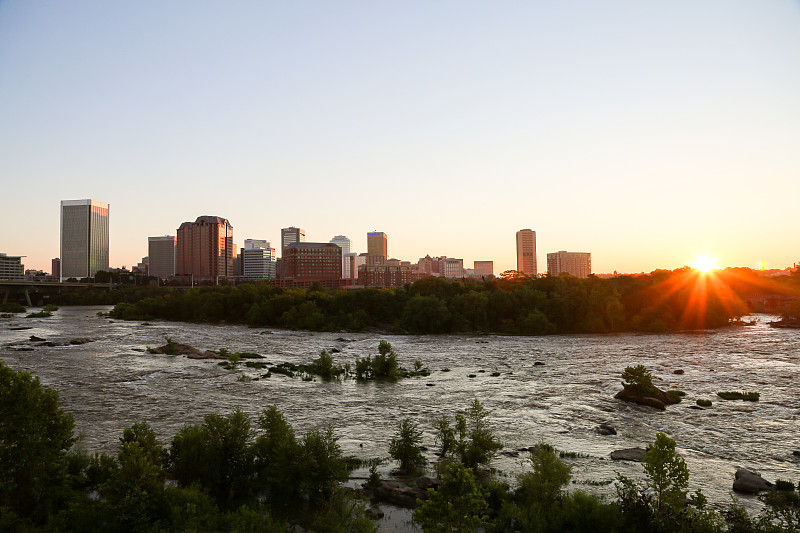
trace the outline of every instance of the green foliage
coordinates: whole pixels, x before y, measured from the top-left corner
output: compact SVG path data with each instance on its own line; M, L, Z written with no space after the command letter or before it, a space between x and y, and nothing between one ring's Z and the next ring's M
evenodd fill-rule
M4 303L0 303L0 312L7 313L24 313L26 310L25 306L15 302L8 302Z
M197 484L207 490L221 508L233 509L237 507L248 498L250 489L250 475L253 470L252 432L249 419L238 409L227 416L213 414L205 415L203 425L187 425L173 438L169 453L172 477L182 486L186 487Z
M649 446L643 464L645 473L647 477L647 486L653 489L656 511L668 506L671 510L677 511L683 508L688 486L689 472L684 460L676 453L676 442L660 431L656 436L654 443Z
M760 395L758 392L750 392L728 391L723 391L716 394L721 398L727 400L736 400L753 401L751 402L759 401Z
M43 311L38 312L30 313L25 317L27 318L42 318L51 317L52 313L43 310Z
M398 426L397 433L392 437L389 447L389 453L390 457L398 462L401 470L408 473L412 473L427 462L426 461L420 449L420 445L422 441L422 432L415 423L408 418L404 418Z
M0 360L0 508L6 508L21 520L41 524L60 506L66 497L68 477L68 462L67 451L75 440L73 436L74 421L71 415L62 411L58 404L58 394L54 390L42 387L38 379L25 372L11 370Z
M396 355L390 344L386 341L380 341L378 349L380 353L373 358L369 356L363 359L356 358L355 370L356 378L361 380L370 379L380 379L393 380L408 374L408 372L400 368L397 359Z
M533 470L518 476L519 487L518 492L524 500L551 503L557 501L560 497L564 486L568 485L570 478L570 467L560 460L555 450L551 445L541 442L531 453L530 459Z
M57 311L59 308L58 306L54 305L45 305L42 307L43 311L52 313L53 312Z
M476 484L471 469L460 463L453 463L447 466L438 489L428 489L428 500L420 501L413 514L413 521L427 533L474 532L477 528L487 526L489 521L485 513L488 506L486 500Z
M334 365L333 357L326 351L322 350L318 359L313 360L311 364L306 367L307 371L328 380L338 377L345 373L344 368L339 365Z
M701 407L710 407L712 406L712 402L711 400L703 399L698 399L696 402L697 405Z
M458 414L454 417L454 423L452 427L446 416L435 421L436 441L440 448L439 455L444 461L456 460L473 469L480 465L488 465L502 445L492 432L487 419L489 415L480 401L475 399L468 409L466 415Z
M374 533L378 531L378 526L365 515L365 503L350 494L338 489L329 500L322 504L309 528L309 532L322 533Z
M652 374L646 369L645 365L627 366L622 374L623 381L623 385L626 389L631 388L642 394L654 391L655 387L652 382Z
M450 281L439 278L422 278L407 288L347 290L287 289L264 283L200 288L178 292L162 287L125 287L111 291L94 291L70 295L50 295L72 304L117 304L110 316L116 318L138 320L157 318L182 321L244 323L254 326L268 326L324 331L380 329L418 334L485 331L508 334L540 335L555 333L597 333L623 331L665 331L726 326L731 319L749 312L737 293L751 291L735 277L728 278L735 290L726 292L707 291L702 302L697 301L693 287L700 282L691 272L679 269L673 272L661 271L635 276L621 276L610 279L559 277L481 281L469 280ZM780 294L781 287L770 289Z
M777 491L766 493L758 498L766 505L763 511L758 518L758 523L762 531L770 533L787 533L800 531L800 494L792 491Z
M370 489L374 489L381 485L382 479L381 475L378 471L378 467L383 463L383 458L370 458L365 463L369 470L369 475L368 479L366 483L366 487Z

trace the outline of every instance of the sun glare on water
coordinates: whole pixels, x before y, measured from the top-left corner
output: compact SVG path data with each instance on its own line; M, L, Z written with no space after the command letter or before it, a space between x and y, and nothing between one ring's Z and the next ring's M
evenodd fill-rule
M718 268L715 260L708 255L698 257L694 262L693 267L694 268L702 272L707 273L717 268Z

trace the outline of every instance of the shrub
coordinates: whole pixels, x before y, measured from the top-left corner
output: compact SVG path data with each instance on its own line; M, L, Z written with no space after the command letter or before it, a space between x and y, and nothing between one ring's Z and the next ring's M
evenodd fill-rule
M58 306L54 305L44 305L42 309L47 312L51 312L51 313L56 311L59 309Z
M308 372L318 375L324 379L332 379L344 373L344 369L340 366L335 366L332 357L326 350L321 350L319 358L313 360L307 368Z
M651 393L656 389L652 382L652 375L646 368L644 365L637 365L632 367L630 366L626 367L622 374L624 388L631 388L640 394Z
M461 463L454 463L446 467L441 484L437 490L428 489L428 500L420 501L413 513L413 522L420 526L425 532L441 533L450 532L467 532L474 531L489 524L488 518L485 514L488 505L476 484L471 470Z
M666 506L675 512L684 507L689 477L689 472L684 460L676 453L676 442L659 431L653 444L649 446L643 462L644 470L647 477L647 485L654 490L656 511Z
M498 450L502 448L502 443L496 438L488 424L487 418L489 414L479 400L475 399L467 411L466 415L459 414L455 415L455 423L452 427L447 417L443 417L436 421L435 428L437 433L436 440L440 447L440 457L445 460L455 460L459 461L469 468L475 468L479 465L485 465L489 464Z
M735 400L754 401L759 401L760 395L758 392L750 392L728 391L723 391L716 394L721 398L727 400Z
M389 451L390 457L398 462L401 470L407 473L412 473L419 467L424 465L426 461L419 447L422 440L422 434L417 425L408 418L404 418L400 423L396 435L392 437L389 447Z
M27 310L23 305L13 302L8 302L0 304L0 312L7 313L23 313Z

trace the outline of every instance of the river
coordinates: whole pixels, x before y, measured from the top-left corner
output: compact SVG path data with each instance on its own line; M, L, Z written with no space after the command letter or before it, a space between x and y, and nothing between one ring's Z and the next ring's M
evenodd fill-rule
M433 420L462 411L477 397L491 413L491 424L508 452L544 441L579 456L566 461L572 466L573 486L601 495L614 495L613 480L617 472L640 480L642 464L612 461L608 455L615 449L646 446L660 430L674 439L691 472L690 491L700 487L713 504L728 505L736 467L744 467L761 473L766 479L800 481L800 462L791 452L800 449L797 421L800 413L800 336L797 330L772 329L766 323L774 317L760 315L755 326L675 334L636 334L517 337L487 335L399 336L357 333L323 333L170 322L124 322L97 315L110 307L61 307L51 318L0 318L0 357L8 366L38 375L44 385L58 390L62 407L73 414L84 446L91 451L115 452L123 429L145 419L166 444L184 424L201 422L206 413L226 413L238 407L253 417L270 404L276 404L298 433L332 424L344 453L366 458L388 455L388 443L399 421L408 416L422 427L429 460L434 460ZM390 341L403 367L411 368L418 359L433 371L430 376L389 383L358 383L353 380L308 382L279 375L255 380L267 371L243 367L228 371L212 360L190 360L185 357L147 354L146 347L163 345L166 337L203 349L260 353L270 363L308 363L323 350L336 350L334 362L354 364L355 358L377 353L379 340ZM642 364L652 371L657 387L686 391L684 400L663 412L614 400L613 395L621 389L621 371L628 365ZM500 478L510 480L525 468L523 452L519 458L499 456L493 464ZM759 391L759 402L723 401L715 395L718 391ZM79 336L91 339L87 344L49 347L30 341L31 335L61 344ZM594 429L605 421L617 429L618 435L600 436ZM700 398L713 400L713 407L703 410L690 408ZM400 512L383 529L400 531L397 520L408 516ZM756 498L736 496L748 509L758 508Z

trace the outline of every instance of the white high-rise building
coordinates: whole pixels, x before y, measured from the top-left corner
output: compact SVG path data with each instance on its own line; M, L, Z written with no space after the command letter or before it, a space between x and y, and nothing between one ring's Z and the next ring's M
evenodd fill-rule
M439 267L440 275L449 279L454 279L463 278L465 274L463 266L463 259L449 258L442 258L439 262Z
M275 250L268 241L259 239L245 239L244 243L245 247L240 251L240 258L243 277L251 280L260 279L276 279L276 261Z
M530 277L536 277L537 273L536 248L536 232L529 229L521 229L516 234L517 267L517 271L521 272Z
M343 255L351 252L351 240L347 237L343 235L337 235L330 240L330 242L339 246L342 250Z
M61 201L60 226L60 241L61 281L68 278L93 278L97 271L107 271L109 267L109 204L95 201L90 199Z

